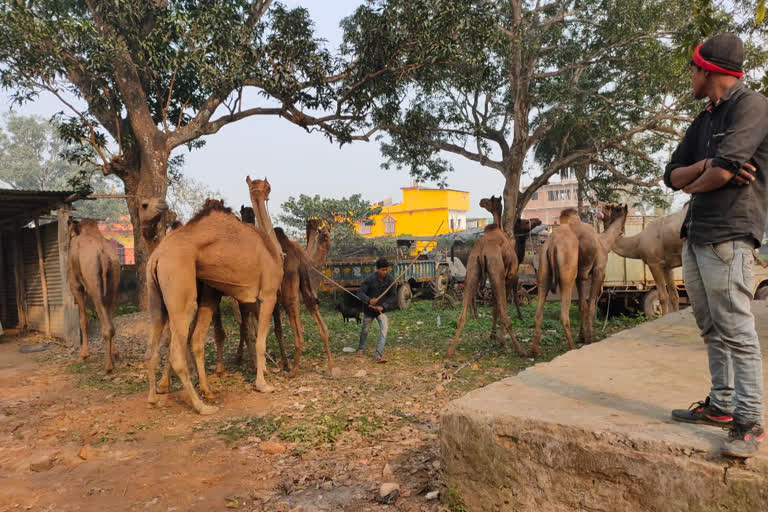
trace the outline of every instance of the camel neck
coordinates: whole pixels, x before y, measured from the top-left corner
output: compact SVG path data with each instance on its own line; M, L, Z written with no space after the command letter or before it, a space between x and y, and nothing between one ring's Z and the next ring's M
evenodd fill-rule
M314 266L318 268L324 267L329 253L329 247L325 244L320 244L319 241L316 245L316 249L315 253L311 256L311 260Z
M254 200L252 197L252 203L256 219L257 229L260 229L264 231L269 242L270 247L268 248L273 257L277 260L282 258L282 250L278 241L274 233L274 229L267 211L263 200Z
M614 242L612 249L617 255L627 258L636 259L640 258L639 242L640 238L639 235L634 235L630 237L619 236Z
M314 229L307 228L307 235L306 252L310 258L310 259L314 259L314 256L319 249L318 244L318 231Z
M616 241L621 235L622 229L624 225L626 219L626 215L625 215L615 220L611 224L606 230L598 235L605 246L609 250L611 249Z

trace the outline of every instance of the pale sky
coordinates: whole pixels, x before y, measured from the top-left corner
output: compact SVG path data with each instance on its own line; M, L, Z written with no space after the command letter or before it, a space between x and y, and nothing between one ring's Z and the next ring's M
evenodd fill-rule
M290 196L318 194L323 197L340 197L358 193L373 203L391 196L395 203L401 200L400 187L408 186L412 180L406 171L383 170L379 167L383 161L377 142L355 142L342 148L332 144L320 133L309 133L281 118L257 116L239 121L223 128L216 134L206 138L206 146L187 154L184 173L205 183L214 190L219 191L228 204L236 209L242 204L250 204L245 179L249 173L252 178L266 176L273 187L269 207L273 217L280 213L280 204ZM459 157L442 154L454 164L455 170L447 179L449 188L469 191L471 200L470 217L487 217L488 213L477 205L481 198L502 193L504 180L499 172ZM305 6L316 24L316 34L327 40L331 49L337 48L342 36L338 23L360 4L361 0L282 0L288 7ZM24 115L39 115L47 118L65 108L55 97L49 95L15 110ZM0 91L0 111L7 112L10 108L8 91ZM253 106L260 100L252 93L253 103L244 107Z

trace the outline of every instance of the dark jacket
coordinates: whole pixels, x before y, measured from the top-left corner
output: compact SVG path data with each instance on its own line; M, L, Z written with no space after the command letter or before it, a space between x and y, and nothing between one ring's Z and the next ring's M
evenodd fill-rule
M748 88L741 82L737 82L723 95L717 107L711 103L701 112L689 127L682 141L673 154L670 162L666 167L664 179L666 185L676 191L670 180L671 172L680 167L684 167L706 158L712 158L711 167L719 167L737 173L747 161L756 167L756 179L749 185L740 186L730 182L717 190L693 194L680 236L696 244L717 243L744 237L752 237L756 247L760 246L765 226L768 195L768 101L763 95Z
M379 297L390 284L393 283L393 277L389 274L382 280L379 279L375 272L363 280L358 291L358 296L365 306L363 310L365 315L371 317L379 316L379 312L367 306L371 298ZM392 286L382 298L376 304L382 306L385 312L395 307L394 303L396 290L396 286Z

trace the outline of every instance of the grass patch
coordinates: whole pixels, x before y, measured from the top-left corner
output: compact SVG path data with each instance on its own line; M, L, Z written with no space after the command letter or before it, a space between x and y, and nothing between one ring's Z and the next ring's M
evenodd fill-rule
M128 395L143 391L146 391L146 382L142 379L138 379L131 375L121 374L120 367L111 375L105 375L103 368L103 360L99 362L98 358L90 358L88 361L71 363L66 367L66 371L77 376L77 387L92 388L118 395Z
M228 420L218 428L216 433L224 439L227 444L233 443L247 437L258 437L262 439L267 439L280 428L280 420L271 415L267 415L260 417L244 417Z

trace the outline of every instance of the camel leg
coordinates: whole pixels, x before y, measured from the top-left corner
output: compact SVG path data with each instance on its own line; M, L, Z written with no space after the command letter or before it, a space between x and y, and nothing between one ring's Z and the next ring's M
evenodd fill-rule
M168 322L168 315L164 308L159 292L151 282L148 287L149 289L149 305L151 317L151 328L146 357L147 361L147 371L149 382L149 391L147 400L149 404L156 404L158 400L156 394L156 374L159 357L159 350L160 340L163 333L164 329Z
M100 322L102 338L104 339L105 353L105 364L104 369L106 373L110 373L114 370L113 347L113 341L115 330L108 309L98 296L93 302Z
M478 291L479 280L481 272L480 271L479 263L473 261L472 263L468 263L464 290L462 298L462 311L457 321L457 329L454 337L450 344L446 355L446 359L450 359L454 356L456 347L466 321L467 311L475 305L476 296Z
M238 316L242 321L239 322L240 332L239 342L235 358L235 362L239 365L242 361L243 355L243 348L248 342L248 326L250 318L250 312L244 311L242 306L238 304L238 309L240 312Z
M470 306L470 314L472 319L476 319L478 318L477 299L476 297L472 299Z
M280 304L278 301L273 310L273 320L275 336L278 342L280 352L283 371L290 372L291 368L289 364L284 345L283 339L282 320L280 312Z
M547 261L541 261L537 275L537 309L534 318L534 331L529 355L534 358L540 356L540 342L542 334L541 331L543 320L544 308L551 285L550 280L550 269Z
M220 304L217 304L213 315L214 331L214 336L216 345L217 361L215 372L219 377L225 374L225 367L223 361L223 347L226 336L222 323Z
M159 381L158 380L157 389L158 393L163 394L169 393L170 388L170 384L171 372L172 366L170 360L170 332L165 342L165 349L167 356L166 364L164 365L163 372ZM166 322L167 324L167 317Z
M89 358L88 345L88 322L86 310L85 291L83 287L79 285L70 287L78 307L81 337L81 344L79 357L79 361L84 361Z
M214 313L217 310L220 299L220 295L212 289L208 287L204 287L197 312L195 322L195 326L192 334L191 341L192 352L197 370L198 374L200 390L205 398L213 398L213 393L209 385L206 374L204 357L205 339L207 333Z
M239 307L242 320L240 327L240 344L237 351L242 355L242 347L245 343L252 365L254 371L257 371L257 362L253 337L254 333L250 331L251 323L251 318L256 312L253 305L247 305L240 304Z
M653 277L655 282L658 296L662 312L662 316L666 315L669 311L669 299L664 271L659 265L649 265Z
M307 305L305 305L314 319L319 331L320 336L323 341L327 357L329 370L333 369L335 365L331 353L329 343L329 335L327 327L321 315L317 304Z
M579 334L577 339L577 343L581 344L585 343L587 323L588 302L590 291L587 287L588 279L579 278L576 283L579 302Z
M509 320L507 308L507 290L505 276L493 272L489 272L493 296L495 313L501 324L503 331L509 334L516 351L520 357L525 356L525 352L519 343ZM507 347L502 335L501 342L502 347ZM501 258L498 258L498 264L502 266Z
M298 300L293 300L289 303L284 305L291 329L293 334L295 350L294 356L293 367L288 375L291 379L297 375L301 357L304 346L304 341L303 330L300 319L300 312Z
M266 348L266 339L270 325L269 320L275 306L276 296L272 295L262 299L259 306L257 335L256 344L257 372L255 388L261 392L272 392L275 388L267 383L265 379L266 359L265 360Z
M523 319L520 308L520 302L518 294L519 284L519 275L515 275L512 282L511 291L513 294L513 298L517 313L518 318L521 322Z
M586 345L592 343L593 339L593 324L595 313L597 299L601 292L603 283L605 276L605 270L603 269L594 270L592 275L591 292L589 296L587 326L587 336L585 340Z
M571 280L563 280L561 283L561 300L560 319L564 332L567 341L571 350L575 349L574 341L572 337L570 321L570 310L573 288L575 283ZM581 293L579 293L580 299L581 301Z
M670 306L671 311L679 311L679 296L674 280L672 273L672 269L668 268L664 268L664 275L666 283L667 290L667 294L669 298Z

